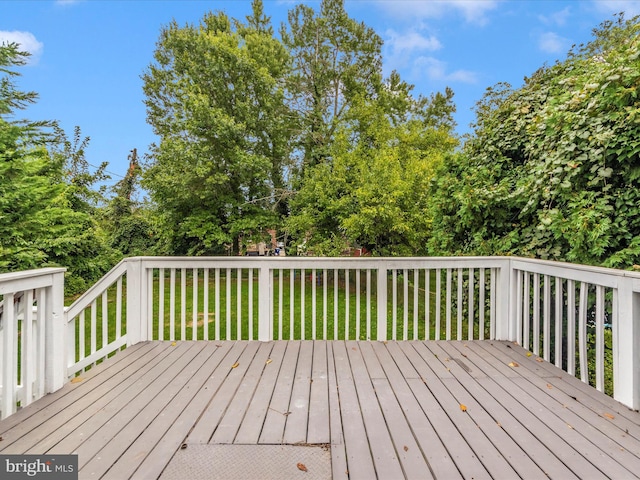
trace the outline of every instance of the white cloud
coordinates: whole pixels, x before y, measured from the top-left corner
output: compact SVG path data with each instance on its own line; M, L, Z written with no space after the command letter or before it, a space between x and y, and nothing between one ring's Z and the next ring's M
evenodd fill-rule
M426 18L439 18L451 12L455 12L461 14L467 22L483 25L487 23L487 13L497 7L501 0L432 0L422 1L400 0L382 2L381 5L388 13L396 17L413 19Z
M541 15L538 16L541 22L547 25L564 26L571 14L569 5L562 10L553 13L547 16Z
M640 2L637 0L593 0L596 6L600 11L608 13L614 13L625 12L627 18L640 14Z
M393 30L387 30L386 34L385 45L391 49L393 55L409 54L415 51L424 51L422 50L434 51L440 49L442 46L439 40L433 35L426 37L415 31L410 31L406 33L398 33Z
M435 58L422 56L415 59L412 76L417 77L426 77L431 80L436 81L446 81L460 83L467 83L472 84L477 82L477 74L471 71L459 69L452 72L447 72L447 66L446 62L439 60Z
M43 44L37 40L35 36L30 32L18 31L0 31L0 43L16 43L20 45L20 50L29 52L31 55L28 60L28 64L36 64L38 61L43 49Z
M544 32L539 36L538 41L538 45L540 49L544 52L551 53L562 53L568 50L570 46L570 42L568 39L564 38L553 32Z

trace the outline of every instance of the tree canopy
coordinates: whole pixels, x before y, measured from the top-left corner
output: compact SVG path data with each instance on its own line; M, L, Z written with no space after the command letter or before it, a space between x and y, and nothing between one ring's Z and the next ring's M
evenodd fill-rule
M105 245L103 232L93 215L96 199L93 184L102 173L89 174L83 151L89 139L82 140L79 129L75 131L74 141L69 141L64 133L52 122L33 122L12 120L16 112L37 100L35 92L21 92L14 82L19 75L15 68L24 65L28 53L20 51L17 44L0 45L0 167L0 271L27 269L54 265L68 267L68 285L71 292L85 288L87 282L97 280L114 261L113 253Z
M239 251L238 238L273 226L278 220L274 197L284 187L283 170L288 158L288 109L284 103L282 79L289 66L288 54L280 42L273 38L258 1L247 23L230 20L223 12L207 14L198 26L179 27L175 22L163 29L155 55L155 60L143 77L149 121L161 140L152 149L152 162L145 174L144 184L158 208L162 238L169 252L186 254L223 253L226 245L233 245L235 253Z
M596 28L593 41L573 48L565 60L539 69L517 89L503 83L492 86L477 104L474 129L461 146L455 132L453 91L449 88L426 97L413 95L413 89L396 71L385 77L382 72L381 39L371 28L347 16L343 0L322 0L317 11L304 4L293 7L277 36L260 0L253 0L251 13L245 20L231 19L222 12L206 14L198 25L179 26L175 21L162 29L153 60L143 75L148 121L160 138L144 161L132 149L127 174L109 191L105 190L106 162L93 170L84 155L90 140L77 127L69 138L54 122L15 121L16 114L37 99L36 93L18 90L16 80L27 55L14 44L0 45L0 272L58 264L68 268L70 291L79 291L106 271L122 254L241 254L244 245L264 239L273 228L290 238L290 250L322 255L340 255L352 247L363 247L374 255L520 255L626 268L640 264L640 20L620 15ZM140 178L151 199L142 203L134 197Z
M640 83L640 43L638 18L627 20L621 15L594 30L594 41L571 50L566 60L535 72L520 89L514 90L503 84L489 90L478 106L475 130L461 154L452 156L436 174L433 203L434 229L430 242L431 253L515 254L627 268L637 262L640 255L640 116L638 90Z

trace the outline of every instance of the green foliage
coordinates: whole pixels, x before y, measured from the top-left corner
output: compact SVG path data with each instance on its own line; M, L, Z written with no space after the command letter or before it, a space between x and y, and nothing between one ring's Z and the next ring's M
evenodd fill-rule
M282 39L292 58L292 73L286 77L286 86L299 115L298 134L296 140L297 146L302 152L302 161L298 166L301 173L307 165L312 166L326 159L335 134L349 112L356 98L370 98L378 91L382 77L381 72L382 61L381 54L382 40L373 29L349 17L344 8L344 0L321 0L319 12L304 4L296 5L289 13L287 26L281 29Z
M538 71L517 91L503 84L489 90L478 108L474 135L467 141L463 153L452 156L441 168L434 183L434 232L429 244L431 253L492 254L514 254L628 268L640 258L640 189L640 114L637 92L640 81L640 44L638 18L626 21L620 16L616 21L606 22L596 31L594 41L571 52L565 61Z
M331 159L307 168L302 186L291 202L292 214L287 223L290 232L297 238L304 238L304 246L314 254L339 255L350 246L362 246L376 255L424 255L431 219L424 213L429 205L428 188L435 168L442 160L444 154L455 147L456 141L451 132L450 121L445 118L451 113L452 92L448 91L448 97L434 96L429 103L423 99L414 100L409 93L409 88L394 76L388 84L396 87L381 90L376 101L354 100L349 117L349 123L338 129L335 140L329 151Z
M35 101L37 96L34 92L18 92L13 81L17 74L12 68L23 65L27 54L19 51L15 44L0 46L0 71L4 75L0 81L0 239L0 271L22 270L52 265L68 267L67 289L71 292L86 288L88 282L94 281L110 267L114 259L113 254L105 245L104 235L92 215L95 205L91 185L99 177L89 174L83 152L88 140L80 141L80 130L76 130L74 142L68 142L62 131L52 123L42 122L9 121L15 110ZM47 133L44 127L52 127L53 135Z
M152 162L145 173L143 183L157 206L160 240L167 253L186 254L223 253L226 244L237 244L240 235L250 235L276 225L279 220L278 204L274 200L284 187L283 171L288 159L288 110L284 103L282 79L289 66L287 51L273 38L258 1L247 24L231 20L223 13L207 14L199 25L181 27L173 23L163 30L155 54L155 60L143 77L149 121L162 140L152 148Z
M135 196L142 170L138 160L137 150L133 149L129 157L129 167L124 178L117 182L112 189L113 196L103 213L106 223L109 227L110 245L125 256L148 255L154 253L157 235L154 228L152 217L152 209L149 205L145 205L135 199Z

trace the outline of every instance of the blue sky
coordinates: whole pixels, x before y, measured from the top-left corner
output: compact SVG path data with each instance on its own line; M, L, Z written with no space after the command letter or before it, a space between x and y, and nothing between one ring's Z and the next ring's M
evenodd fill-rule
M58 120L70 136L77 124L91 140L86 159L95 166L106 160L114 184L126 171L128 154L133 147L143 154L155 139L146 117L140 76L150 63L161 27L175 19L179 24L197 23L207 11L224 10L230 17L243 18L250 12L250 0L157 1L153 0L1 0L0 5L0 40L16 41L33 54L29 65L21 69L20 89L37 91L40 101L19 116L35 120ZM628 16L640 13L640 1L614 0L346 0L346 9L352 17L374 28L384 41L384 66L386 74L396 68L405 80L415 85L415 92L428 95L449 86L454 90L459 133L467 133L474 118L472 109L487 87L502 81L518 86L539 67L563 59L571 45L590 41L592 29L617 12L625 11ZM287 10L298 1L265 0L265 10L277 27L286 19ZM317 8L320 1L305 1Z

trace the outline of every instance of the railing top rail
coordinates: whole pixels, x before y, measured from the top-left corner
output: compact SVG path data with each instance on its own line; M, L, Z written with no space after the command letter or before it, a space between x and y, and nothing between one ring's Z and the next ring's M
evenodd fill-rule
M103 277L78 298L68 307L65 308L65 312L67 316L67 321L70 321L92 302L92 301L121 276L126 272L126 264L128 259L124 259L117 264Z
M0 274L0 295L15 292L50 286L53 284L53 275L64 273L67 269L59 267L49 267L45 268Z
M240 266L248 269L250 264L256 268L263 267L276 269L281 268L370 268L374 269L382 267L389 268L430 268L483 267L488 268L505 266L511 257L299 257L295 256L271 257L258 257L254 256L238 257L221 256L217 257L202 257L133 257L126 260L131 261L139 261L149 268L207 268L211 267L232 268Z
M640 273L631 271L622 270L562 262L514 257L512 261L513 268L534 273L547 274L578 281L584 281L592 283L615 288L620 280L624 278L634 279L636 282L640 282Z
M60 267L46 267L44 268L36 269L5 273L0 273L0 283L5 282L47 275L64 272L66 271L66 268Z

